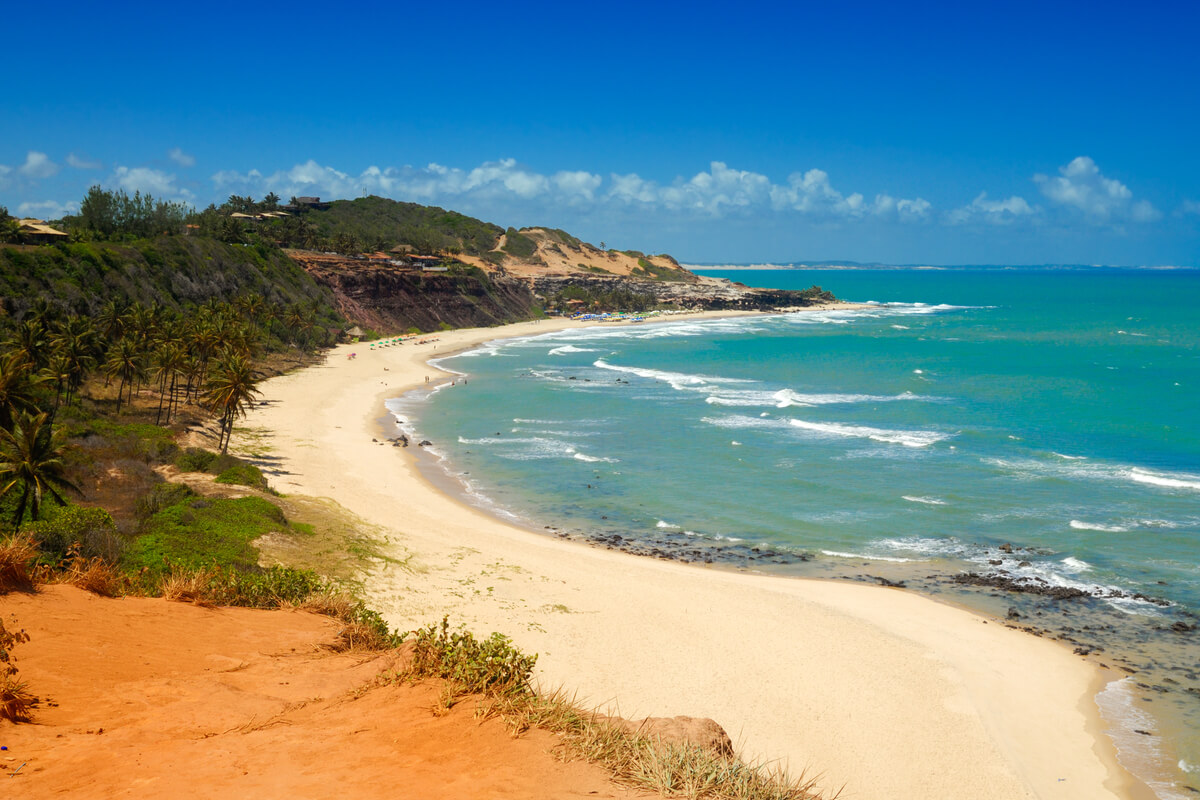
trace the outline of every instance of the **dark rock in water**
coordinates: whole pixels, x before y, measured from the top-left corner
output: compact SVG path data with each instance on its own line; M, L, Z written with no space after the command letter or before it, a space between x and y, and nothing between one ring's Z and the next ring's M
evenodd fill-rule
M1003 564L1002 560L995 559L997 560L990 560L989 559L988 564L992 566L999 566Z
M1022 616L1015 607L1009 606L1007 613L1007 619L1020 619Z
M906 585L904 581L892 581L886 578L879 576L871 576L882 586L894 588L906 588Z
M1006 543L999 546L998 549L999 551L1010 554L1013 552L1013 547L1010 543Z
M1195 625L1190 625L1182 621L1178 621L1170 626L1170 630L1179 633L1187 633L1195 631L1198 627Z
M433 443L428 440L421 440L423 441L419 442L418 446L422 447L431 446L432 444Z

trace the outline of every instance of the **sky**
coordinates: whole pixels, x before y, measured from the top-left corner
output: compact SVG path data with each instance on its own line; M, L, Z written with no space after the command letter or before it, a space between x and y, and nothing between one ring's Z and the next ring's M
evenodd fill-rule
M690 264L845 260L907 264L1093 264L1200 266L1200 4L1193 2L1092 3L698 2L335 4L297 0L280 4L21 4L5 12L6 28L32 34L6 37L3 59L11 82L0 96L0 202L14 215L52 219L73 211L91 184L203 206L236 194L353 198L369 194L450 208L505 226L552 226L608 247L670 253Z

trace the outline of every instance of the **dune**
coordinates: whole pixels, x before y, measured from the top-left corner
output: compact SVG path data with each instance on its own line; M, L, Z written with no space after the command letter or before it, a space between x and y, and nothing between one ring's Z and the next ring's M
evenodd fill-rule
M536 730L514 739L499 720L476 721L471 702L461 703L444 715L431 714L440 686L373 685L376 674L395 665L396 653L337 654L325 648L335 639L336 622L310 613L234 608L212 609L148 598L104 599L68 586L44 586L37 592L0 595L0 613L27 631L31 639L14 650L21 677L42 700L31 724L0 723L0 781L7 797L138 798L324 797L385 798L630 798L640 796L613 785L604 769L580 762L561 763L553 753L554 736Z

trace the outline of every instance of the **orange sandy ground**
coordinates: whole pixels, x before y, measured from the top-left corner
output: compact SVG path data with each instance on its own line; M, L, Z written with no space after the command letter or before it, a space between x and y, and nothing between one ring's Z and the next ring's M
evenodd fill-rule
M309 613L228 608L206 609L154 598L103 599L68 586L45 586L35 594L0 594L0 614L32 637L12 651L21 677L43 701L29 724L0 723L0 797L143 798L330 798L625 798L643 796L614 787L603 770L583 763L560 763L552 753L554 736L538 730L514 740L500 722L475 720L473 702L465 701L444 717L430 713L439 689L432 685L371 687L372 678L395 662L396 655L331 654L320 646L332 640L337 623Z

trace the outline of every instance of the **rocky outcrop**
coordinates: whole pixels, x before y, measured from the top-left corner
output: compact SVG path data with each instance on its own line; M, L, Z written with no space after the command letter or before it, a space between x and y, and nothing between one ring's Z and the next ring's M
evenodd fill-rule
M607 718L611 723L624 730L652 739L656 739L665 743L693 745L709 751L719 757L732 758L734 754L731 739L721 725L709 718L697 718L686 716L647 718L639 720L626 720L615 717Z
M537 314L537 302L527 284L518 280L492 277L478 270L451 272L426 272L387 264L379 265L350 258L294 252L289 254L321 285L332 292L336 307L348 319L359 325L386 334L416 329L430 331L446 328L492 326L530 319Z
M585 275L575 275L567 277L538 277L531 280L534 292L543 297L551 297L571 285L605 293L623 290L636 294L652 296L657 303L673 305L683 308L709 310L770 311L816 305L835 300L833 296L816 288L800 291L752 288L726 280L697 277L697 282L690 283Z

